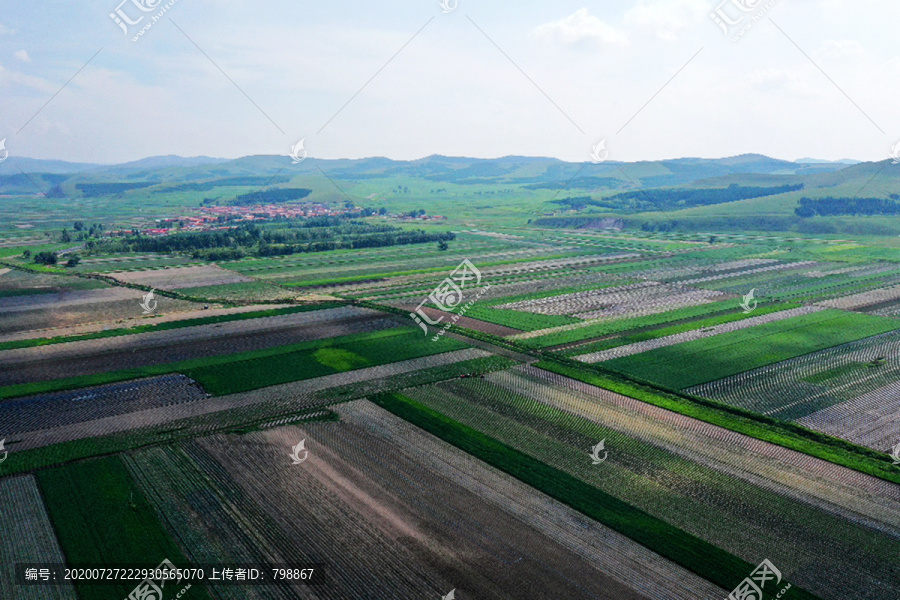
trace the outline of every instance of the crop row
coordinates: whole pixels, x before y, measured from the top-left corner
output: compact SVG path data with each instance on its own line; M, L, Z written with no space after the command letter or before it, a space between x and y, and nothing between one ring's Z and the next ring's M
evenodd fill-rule
M491 381L475 380L444 383L406 392L412 398L462 424L471 427L673 525L748 561L763 554L784 567L788 578L824 597L891 598L900 588L900 579L884 565L863 563L848 557L865 546L872 562L896 543L889 535L878 534L850 519L796 501L790 494L774 493L778 486L762 487L691 458L689 453L677 453L648 439L631 417L607 414L593 422L510 390ZM839 596L828 582L803 571L804 565L814 562L849 583ZM590 448L603 438L609 457L600 465L591 464ZM728 568L712 562L711 567L724 576ZM871 589L872 578L883 582L881 589ZM528 394L546 397L547 389Z
M16 584L15 567L18 563L63 563L64 559L34 477L29 475L0 479L0 532L0 597L18 600L76 600L75 590L67 582L59 586L25 586Z

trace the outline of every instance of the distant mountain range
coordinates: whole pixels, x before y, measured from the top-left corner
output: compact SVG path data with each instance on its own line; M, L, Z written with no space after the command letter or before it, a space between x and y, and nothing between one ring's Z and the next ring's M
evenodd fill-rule
M201 194L195 199L228 202L243 192L268 188L313 188L312 200L326 199L317 192L315 180L331 180L323 189L349 197L357 190L369 189L359 197L368 197L373 189L414 186L420 196L428 197L428 191L460 197L478 194L481 187L490 187L492 193L522 193L534 198L563 196L603 198L618 192L673 188L724 189L730 186L772 188L787 186L797 191L782 195L786 201L778 212L792 212L800 196L816 191L852 196L861 191L876 197L886 197L899 190L900 169L887 160L877 163L807 159L784 161L755 153L717 159L693 158L629 162L568 162L553 158L516 156L486 159L434 155L415 160L394 160L382 157L355 159L317 159L309 157L296 165L289 156L258 155L232 159L201 157L158 156L116 165L100 165L11 157L0 165L0 195L27 195L44 194L49 198L120 196L126 198L191 193ZM744 203L752 202L753 190L728 194L721 197L746 196ZM683 209L702 210L688 202ZM631 202L632 209L640 209L641 202Z
M831 161L809 158L804 158L791 162L756 154L747 154L719 159L684 158L626 163L611 161L597 165L590 163L565 162L556 158L512 156L493 159L483 159L434 155L420 159L406 161L377 157L358 159L308 159L308 167L314 164L333 166L348 175L365 176L388 176L392 174L421 175L437 175L441 173L457 172L456 180L462 173L508 175L522 168L547 167L587 164L602 169L603 165L669 165L676 171L695 169L709 169L709 176L731 173L772 173L785 174L803 171L831 171L861 162L850 159ZM270 169L279 168L292 162L288 156L260 155L232 159L216 158L206 156L190 157L168 155L156 156L119 164L109 165L46 160L12 156L4 163L0 164L0 175L9 175L22 171L28 173L76 174L90 172L94 174L122 174L169 169L187 169L209 166L219 166L242 175L263 175Z

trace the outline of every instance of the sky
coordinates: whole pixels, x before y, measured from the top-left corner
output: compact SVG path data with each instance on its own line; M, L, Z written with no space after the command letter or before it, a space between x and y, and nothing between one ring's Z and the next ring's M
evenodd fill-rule
M884 160L900 138L900 47L892 24L900 22L900 3L892 0L724 0L652 0L523 2L456 0L331 1L125 0L42 1L0 0L0 138L11 155L78 162L119 163L157 155L236 157L258 154L286 154L301 139L310 157L415 159L434 154L488 158L508 155L549 156L571 161L587 161L594 146L603 140L609 159L629 161L687 157L716 158L754 152L788 160L802 158Z

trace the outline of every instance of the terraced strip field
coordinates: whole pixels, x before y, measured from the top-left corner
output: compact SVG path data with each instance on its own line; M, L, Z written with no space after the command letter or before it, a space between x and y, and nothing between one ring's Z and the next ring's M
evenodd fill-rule
M234 270L261 280L297 288L328 286L331 293L341 293L355 288L357 284L368 285L372 279L415 277L425 271L434 272L450 270L464 258L477 257L479 265L510 265L563 257L576 257L587 252L550 246L536 247L532 245L501 243L496 243L475 245L463 254L458 247L450 252L430 254L417 252L411 255L408 249L388 260L363 260L363 256L354 257L354 261L329 267L327 261L319 261L314 264L301 265L285 259L270 259L266 269L249 271L241 262L230 265Z
M894 267L882 265L866 265L853 270L839 269L826 270L824 265L819 264L820 270L814 269L795 272L771 273L703 284L704 287L730 293L742 294L751 288L755 289L758 297L782 301L802 301L808 303L828 301L833 299L875 291L900 284L900 272Z
M761 303L750 313L746 313L732 302L714 303L723 309L718 311L712 311L692 317L678 317L683 312L689 312L682 309L671 313L674 318L671 322L658 322L662 319L658 315L651 318L641 318L630 320L621 320L622 325L629 322L647 322L639 327L617 331L594 340L584 340L550 348L568 357L603 351L618 347L657 339L697 330L705 330L731 323L793 309L801 306L796 303ZM613 320L612 326L621 322Z
M724 306L722 302L714 302L715 298L724 296L717 292L689 291L667 296L664 290L655 289L642 299L640 292L634 295L624 294L615 299L616 305L604 316L583 320L582 322L518 334L512 339L521 340L530 340L525 343L539 347L547 347L591 338L615 331L622 331L632 327L619 328L619 325L627 321L636 321L645 316L644 322L657 324L668 322L674 318L683 318L697 316L720 310ZM599 301L604 292L600 291L594 297L594 302ZM637 287L637 292L643 291L644 287ZM651 284L650 288L660 288Z
M62 430L71 425L102 418L138 412L148 409L201 400L208 396L195 382L183 375L174 374L150 378L110 384L77 390L32 396L0 402L0 429L5 435L17 437L26 432L58 428Z
M437 340L423 336L419 329L398 328L366 334L316 341L294 351L232 361L184 369L184 373L197 381L209 392L215 395L231 394L284 383L326 375L464 349L468 345L445 335Z
M684 280L678 282L683 285L694 285L749 275L754 275L776 271L795 269L805 269L817 264L815 261L799 261L801 262L782 263L754 268L702 276Z
M356 333L375 332L397 327L397 322L378 312L354 307L337 308L218 323L210 323L190 327L158 330L128 336L110 337L28 348L0 351L0 386L30 383L134 369L141 369L183 361L218 358L227 359L230 355L276 348L280 346Z
M639 275L645 279L669 283L682 283L689 279L711 275L736 272L742 272L746 269L752 269L762 266L768 266L777 263L777 259L767 258L746 258L702 265L689 265L669 267L663 266L642 270Z
M136 454L130 466L191 558L263 554L269 559L315 560L327 565L328 585L314 590L316 598L387 597L439 597L456 588L459 597L521 598L523 588L542 596L613 599L718 597L725 592L562 505L362 400L339 408L341 422L305 424L241 436L218 436ZM301 465L291 465L285 451L300 439L306 439L310 458ZM269 598L294 598L288 590L274 589ZM202 492L203 504L194 500Z
M900 375L900 332L894 331L833 347L690 388L690 393L786 420L793 420L808 427L881 451L887 451L899 441L898 426L900 411L896 400L898 396L896 383Z
M0 321L0 335L8 335L27 331L76 326L125 318L138 317L142 315L141 303L144 291L125 288L105 288L60 292L0 297L0 314L5 315ZM199 309L203 306L196 303L159 296L155 315Z
M654 339L621 346L607 350L576 356L577 360L588 363L597 363L623 357L678 344L711 337L760 325L779 321L820 311L822 307L800 307L792 309L775 312L760 316L748 318L733 322L707 327Z
M888 302L900 299L900 286L895 286L890 288L878 289L824 301L820 305L830 308L849 310L854 310L874 305Z
M427 356L275 385L251 391L216 397L201 396L191 401L173 402L154 407L143 406L138 410L124 412L115 407L106 415L94 414L85 408L89 420L78 421L75 414L54 418L68 420L66 425L54 427L53 420L47 422L48 427L17 433L8 440L8 447L16 452L145 429L206 416L211 417L211 427L215 425L217 413L256 407L258 413L281 414L298 411L347 399L339 394L329 398L329 390L363 385L367 393L375 393L385 388L396 388L395 380L414 376L420 371L427 373L431 370L444 368L491 356L488 352L472 348ZM88 388L66 394L94 395L98 388ZM18 419L13 409L8 409L7 420ZM115 389L111 386L101 386L100 391ZM459 375L454 371L445 376L454 377ZM152 386L157 381L149 380L145 383ZM138 382L127 382L132 386Z
M642 314L649 314L710 300L723 294L716 292L671 286L654 282L644 282L622 286L588 291L499 305L501 309L516 310L547 315L568 315L587 320L596 318Z
M203 265L201 266L176 267L152 270L116 272L109 272L110 276L120 281L167 290L205 286L214 286L254 281L253 279L215 265Z
M30 474L16 477L7 477L0 480L0 529L3 533L0 537L0 597L18 600L77 600L74 588L68 583L58 586L22 586L15 583L15 564L20 563L61 563L65 562L34 477Z
M894 598L900 588L900 575L878 557L900 551L896 503L900 493L893 487L892 500L876 499L875 520L861 519L853 502L861 493L847 484L836 494L821 484L808 488L780 470L780 464L752 459L740 474L739 453L727 446L735 434L726 431L724 439L703 444L695 432L688 438L673 425L661 426L651 419L583 399L564 410L533 398L559 397L556 392L520 379L502 382L503 375L490 375L488 380L460 380L405 391L408 397L461 424L460 429L436 414L428 418L433 425L447 428L447 436L464 444L470 427L539 462L517 476L529 479L542 463L613 498L596 497L586 505L608 510L622 501L682 532L668 532L666 542L647 535L664 535L665 527L645 524L627 534L659 550L660 545L675 553L667 555L687 564L705 554L700 549L679 555L689 542L676 540L681 534L693 535L734 557L750 562L764 555L780 567L787 580L823 598ZM702 573L725 588L736 586L743 576L732 572L731 558L708 551ZM599 440L605 440L609 458L599 465L592 465L590 450ZM569 478L558 490L562 495L578 486ZM867 485L882 488L887 484L868 478ZM590 418L582 417L573 407L594 414ZM859 480L859 473L845 472L843 476ZM662 432L663 442L652 437ZM821 463L828 472L834 466ZM733 462L722 466L722 458Z
M217 309L175 314L149 321L145 319L131 321L132 325L117 323L118 327L111 327L107 324L64 329L54 335L39 337L33 332L17 339L8 339L18 336L0 336L0 351L63 343L162 331L181 328L282 315L337 307L342 304L335 302L322 302L317 304L244 306L226 309Z
M831 310L825 310L725 334L657 349L604 362L606 368L672 389L684 389L798 356L900 328L900 321L867 315Z
M586 268L575 267L561 271L526 272L519 274L503 276L499 279L492 276L489 280L492 286L481 299L492 306L498 304L600 288L631 283L632 280L602 273ZM428 293L432 291L434 283L432 279L414 284L410 284L385 287L370 296L363 296L364 299L395 304L401 301L415 301L416 305ZM359 294L345 294L351 297Z
M542 258L505 262L500 264L492 263L480 255L473 261L482 273L484 283L490 283L492 287L519 284L531 281L560 278L573 271L582 272L591 277L590 269L609 263L637 257L639 255L628 255L616 254L610 255L570 256L564 253L562 258L557 255ZM356 284L336 285L327 287L328 292L343 297L380 298L388 295L408 299L431 291L457 264L445 262L443 269L431 270L427 273L403 274L382 273L377 279ZM601 279L603 275L592 274L594 279Z
M627 332L639 332L668 325L683 324L714 315L732 313L736 310L735 301L722 301L690 306L644 316L614 319L600 319L573 326L556 328L543 331L538 335L526 337L523 341L526 345L538 348L562 348L595 342L603 342L610 336ZM522 340L522 336L518 336L514 339Z

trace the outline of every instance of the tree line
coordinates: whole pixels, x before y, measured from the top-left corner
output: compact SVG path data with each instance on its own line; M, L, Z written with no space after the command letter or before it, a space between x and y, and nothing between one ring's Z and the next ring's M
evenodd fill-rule
M795 214L802 218L809 218L815 216L870 215L895 215L900 214L900 195L892 194L889 199L882 198L826 197L813 199L805 197L800 199L799 205L795 210Z

